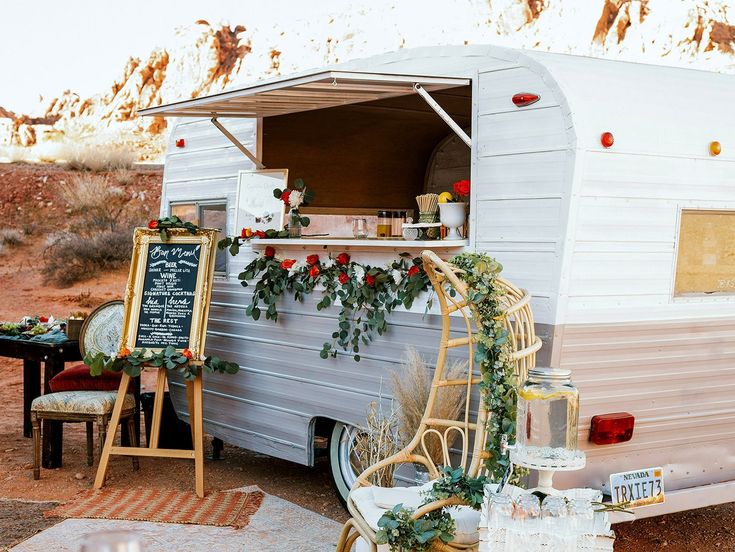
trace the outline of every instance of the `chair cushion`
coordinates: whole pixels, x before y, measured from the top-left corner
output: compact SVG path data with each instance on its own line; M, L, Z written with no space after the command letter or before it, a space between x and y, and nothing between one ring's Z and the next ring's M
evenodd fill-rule
M378 521L385 511L400 503L406 507L417 508L424 502L421 492L431 488L433 481L421 486L396 488L362 487L351 491L350 496L363 518L373 530L378 530ZM472 544L479 541L478 527L480 519L480 512L467 506L460 506L447 509L456 524L456 530L454 542L461 544Z
M106 414L112 411L118 393L107 391L65 391L63 392L45 394L37 398L32 402L31 411L38 412L72 413L91 414ZM135 400L133 394L126 394L122 410L131 410L135 408Z
M52 392L87 390L106 391L116 391L119 386L122 373L106 371L98 376L91 376L89 369L85 364L79 364L64 370L55 376L49 381L49 385Z

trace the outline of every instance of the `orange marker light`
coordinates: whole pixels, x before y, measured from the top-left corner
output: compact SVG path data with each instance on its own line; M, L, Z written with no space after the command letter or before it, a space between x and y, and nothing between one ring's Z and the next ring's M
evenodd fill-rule
M709 150L711 155L716 156L720 154L721 152L721 146L720 142L716 141L712 141L709 146Z
M604 132L601 136L601 144L606 148L610 148L614 143L614 138L612 133L610 132Z

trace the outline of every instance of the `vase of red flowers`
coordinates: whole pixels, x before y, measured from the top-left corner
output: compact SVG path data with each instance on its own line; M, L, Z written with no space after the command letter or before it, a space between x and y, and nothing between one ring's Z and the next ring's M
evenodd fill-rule
M461 180L453 183L453 193L450 198L446 198L445 202L439 203L440 217L440 221L447 229L447 234L444 240L462 240L464 237L459 229L464 226L466 220L467 204L465 200L470 196L470 180Z
M307 189L303 180L299 178L294 181L294 185L293 189L274 189L274 197L281 199L289 210L288 212L287 225L289 234L289 238L300 238L301 234L302 228L309 226L310 222L309 217L300 215L299 208L303 205L307 205L313 199L314 193Z

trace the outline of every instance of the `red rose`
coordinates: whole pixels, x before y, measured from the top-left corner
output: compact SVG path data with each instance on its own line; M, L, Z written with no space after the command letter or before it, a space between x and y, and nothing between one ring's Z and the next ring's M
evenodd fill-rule
M292 259L287 259L281 262L280 266L281 268L287 270L291 268L296 262L296 260Z
M253 236L262 239L266 238L266 234L264 231L260 230L257 230L253 232Z
M154 219L153 219L149 221L148 226L149 229L157 229L158 227L158 221Z
M243 228L241 232L241 238L245 239L249 239L253 236L253 232L251 228Z
M365 283L366 281L367 285L371 287L374 286L375 282L375 276L373 276L369 274L367 274L365 278Z
M40 316L39 318L39 322L42 323L47 323L49 320L49 318L44 316Z
M348 253L343 252L336 257L336 262L341 265L347 265L350 261L350 257Z
M470 180L461 180L453 183L453 189L455 194L461 196L470 196Z
M415 275L419 274L420 270L418 266L414 265L412 265L409 269L407 273L408 277L411 277Z
M285 189L281 194L280 198L284 203L288 205L289 203L290 196L291 190Z
M317 264L319 260L319 259L318 255L314 254L313 254L306 257L306 262L309 266L313 266Z
M268 245L265 249L264 256L267 258L272 259L275 255L275 251L274 247Z
M316 279L320 272L319 267L315 265L311 266L311 267L309 271L309 275L312 279Z
M338 279L341 285L344 285L350 282L350 277L345 273L343 272L339 274Z
M193 357L193 355L191 351L187 348L184 348L181 355L188 359L192 359Z

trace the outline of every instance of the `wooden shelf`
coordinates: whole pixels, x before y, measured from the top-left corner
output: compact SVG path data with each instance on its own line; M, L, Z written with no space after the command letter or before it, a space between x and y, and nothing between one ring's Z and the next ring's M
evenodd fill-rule
M340 238L302 238L298 239L251 239L251 246L255 248L271 245L312 247L317 246L331 247L384 248L433 249L441 249L462 248L468 245L468 240L414 240L392 239L362 239Z

